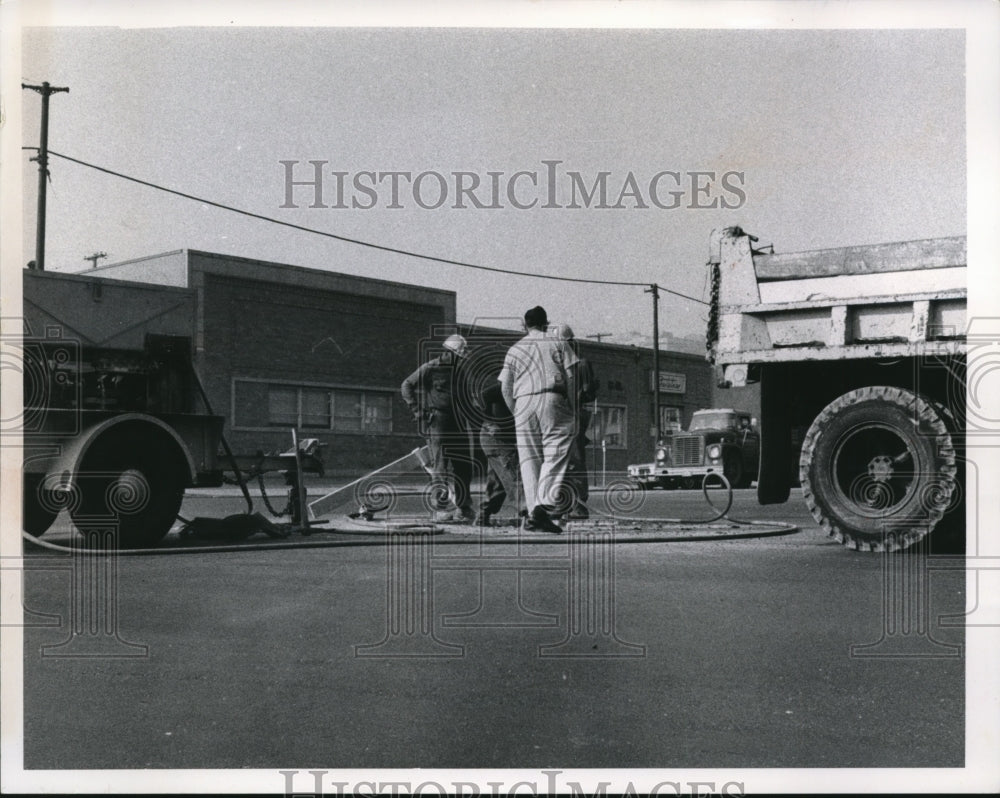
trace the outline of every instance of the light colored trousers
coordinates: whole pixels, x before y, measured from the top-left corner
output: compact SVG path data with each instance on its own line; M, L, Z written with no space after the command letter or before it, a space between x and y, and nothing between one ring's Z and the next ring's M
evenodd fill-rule
M518 397L515 402L515 421L521 474L526 505L529 511L540 505L553 508L559 504L560 494L569 464L576 430L575 418L568 400L561 394L547 392Z

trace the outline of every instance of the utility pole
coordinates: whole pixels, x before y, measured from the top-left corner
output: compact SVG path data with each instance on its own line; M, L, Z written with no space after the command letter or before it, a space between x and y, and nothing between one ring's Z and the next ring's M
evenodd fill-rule
M83 258L86 261L92 262L91 263L92 268L96 268L97 264L97 260L102 258L106 258L107 254L104 252L96 252L92 254Z
M658 311L659 287L655 282L643 293L651 293L653 297L653 382L654 404L654 421L656 432L656 440L660 439L662 433L660 416L659 363L659 334Z
M590 334L585 337L590 338L596 339L599 344L603 338L607 337L611 337L614 335L610 333L599 333L595 334Z
M22 89L30 89L42 95L40 143L37 156L30 159L39 163L39 180L36 228L36 249L35 268L40 271L44 270L45 223L46 205L46 180L48 176L47 164L48 160L48 116L49 98L51 94L61 92L69 92L69 87L52 87L48 82L44 82L39 86L22 83Z

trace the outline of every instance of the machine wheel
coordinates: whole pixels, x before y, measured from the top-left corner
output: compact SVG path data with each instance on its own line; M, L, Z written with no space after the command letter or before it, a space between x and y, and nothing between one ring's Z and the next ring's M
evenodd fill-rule
M931 402L910 391L894 387L878 386L854 390L836 399L816 417L804 439L800 461L800 475L804 498L815 520L834 538L852 549L868 551L894 551L904 549L929 533L947 509L956 483L956 457L952 438L942 418Z
M123 444L119 436L110 436L95 442L85 456L78 478L81 494L78 506L70 510L73 521L79 528L102 518L115 517L118 522L118 548L134 548L154 545L168 533L175 520L183 498L185 481L174 452L146 441L145 445Z
M50 527L58 515L58 511L53 503L45 500L45 498L41 493L44 475L24 473L22 513L22 527L24 531L33 536L38 537L44 534Z
M744 470L741 454L731 451L725 455L723 466L723 473L732 488L740 488L745 487L744 480Z

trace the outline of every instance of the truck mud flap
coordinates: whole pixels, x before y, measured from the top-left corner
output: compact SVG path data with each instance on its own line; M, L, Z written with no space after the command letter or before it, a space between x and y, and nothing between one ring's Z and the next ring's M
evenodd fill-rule
M757 491L758 502L762 505L784 503L789 499L791 483L790 476L792 466L791 453L791 432L789 398L790 391L787 385L785 369L779 366L769 366L761 369L760 383L762 416L761 421L760 458Z

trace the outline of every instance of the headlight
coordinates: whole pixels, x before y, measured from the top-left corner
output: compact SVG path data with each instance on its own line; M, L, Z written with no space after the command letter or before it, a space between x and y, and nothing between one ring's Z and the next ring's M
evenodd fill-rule
M716 460L720 458L721 454L721 446L717 444L713 444L707 448L707 454L710 459Z
M655 450L655 457L656 461L666 461L668 457L669 451L666 447L662 447Z

